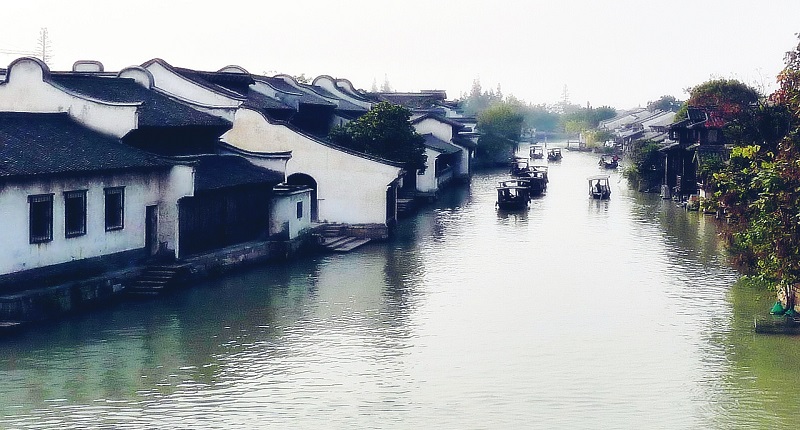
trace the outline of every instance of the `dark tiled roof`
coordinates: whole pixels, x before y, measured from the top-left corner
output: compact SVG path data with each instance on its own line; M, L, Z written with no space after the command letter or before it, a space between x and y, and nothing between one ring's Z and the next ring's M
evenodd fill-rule
M161 168L171 166L169 162L156 156L124 144L120 140L112 138L84 127L71 119L67 113L14 113L2 112L0 116L0 177L60 174L101 171Z
M426 109L436 107L441 100L444 100L439 93L396 93L382 92L380 93L370 93L369 95L373 98L379 101L386 101L403 106L412 110L421 109Z
M456 153L462 151L462 149L450 143L437 138L431 134L426 134L422 136L425 138L424 145L439 152L446 154L451 154Z
M478 145L477 144L477 143L465 136L460 136L460 135L453 138L453 143L458 145L464 147L471 149L476 149Z
M250 89L247 94L247 100L242 104L245 106L260 110L285 110L294 111L295 109L279 100L273 98Z
M192 158L195 162L195 190L200 191L224 188L233 186L263 184L273 186L284 181L283 173L256 166L244 158L236 155L202 155Z
M112 102L142 102L139 117L139 125L157 127L190 126L211 126L230 127L230 123L220 118L200 111L140 85L130 78L117 78L67 73L65 74L52 74L51 78L53 82L71 91L101 100Z
M260 77L259 80L262 80L277 90L284 93L292 95L298 98L301 104L306 104L328 106L335 106L335 104L326 100L322 97L296 88L282 79L283 78L267 77Z
M251 76L237 73L221 72L203 72L185 68L173 67L174 71L184 77L193 81L198 84L214 90L227 96L236 99L244 98L242 94L229 88L233 86L244 88L248 85L254 82Z
M366 113L368 109L355 104L345 99L339 97L331 93L325 89L321 87L313 86L305 86L310 90L330 99L334 99L337 100L338 104L337 110L352 112L357 112Z
M461 123L456 121L437 114L427 113L423 115L413 119L410 122L414 124L418 123L426 119L433 119L445 123L454 127L458 130L465 128L465 125Z
M225 86L231 85L236 86L242 86L246 87L255 82L252 76L244 73L226 72L217 72L201 71L178 67L173 68L182 75L212 83Z

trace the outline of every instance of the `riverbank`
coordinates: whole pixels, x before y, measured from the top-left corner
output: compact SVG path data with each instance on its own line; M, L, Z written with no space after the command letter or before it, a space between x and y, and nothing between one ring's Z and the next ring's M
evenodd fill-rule
M152 264L139 264L134 266L82 278L77 278L51 285L44 281L38 286L32 285L24 290L0 296L0 336L12 334L32 325L50 322L75 314L92 310L127 300L133 300L142 296L130 293ZM254 241L188 257L175 262L159 263L158 267L174 267L176 275L165 287L163 291L179 287L195 281L224 275L257 264L282 261L308 253L318 252L317 241L317 231L313 230L307 234L291 241Z

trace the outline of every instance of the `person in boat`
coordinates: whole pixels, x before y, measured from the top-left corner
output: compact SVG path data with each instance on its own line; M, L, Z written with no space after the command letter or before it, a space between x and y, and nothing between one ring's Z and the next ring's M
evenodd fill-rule
M595 185L595 189L598 194L602 194L602 186L600 181L598 180Z

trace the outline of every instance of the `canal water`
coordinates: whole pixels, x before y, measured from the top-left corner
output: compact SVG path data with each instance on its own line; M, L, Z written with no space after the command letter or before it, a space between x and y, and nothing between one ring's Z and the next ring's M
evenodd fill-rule
M738 276L727 262L712 219L627 187L619 172L611 173L612 196L607 202L589 199L587 176L600 173L596 155L565 151L562 162L550 164L548 193L533 201L528 212L497 212L495 184L508 175L504 169L476 173L470 186L448 191L437 203L402 221L396 236L388 242L371 244L350 253L311 257L285 264L269 265L206 282L155 300L122 303L114 307L32 329L0 343L0 428L278 428L497 429L501 428L684 429L782 428L794 426L800 406L800 337L753 335L753 317L765 315L774 297L737 282Z

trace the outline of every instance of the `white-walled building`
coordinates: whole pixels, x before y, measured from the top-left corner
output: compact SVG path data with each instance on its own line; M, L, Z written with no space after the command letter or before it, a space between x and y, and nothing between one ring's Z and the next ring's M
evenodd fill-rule
M331 92L324 97L311 89L298 85L289 77L266 77L249 75L241 68L229 66L218 72L194 72L171 67L162 61L152 60L143 66L149 69L157 65L161 75L170 72L179 76L156 79L155 84L169 85L162 90L185 100L210 101L220 94L214 86L221 86L242 96L243 100L233 97L227 103L241 102L233 118L233 127L221 137L224 151L236 150L255 164L263 166L269 157L279 158L288 153L292 155L286 162L286 183L292 185L305 185L311 188L310 217L317 222L358 225L370 229L379 237L385 237L397 218L396 197L403 171L400 164L355 152L331 143L323 137L329 129L338 105L330 100L335 96ZM286 120L275 119L273 114L282 106L289 106L297 111ZM253 79L252 83L242 85L245 79ZM213 89L214 95L200 95ZM186 82L199 82L192 87Z

